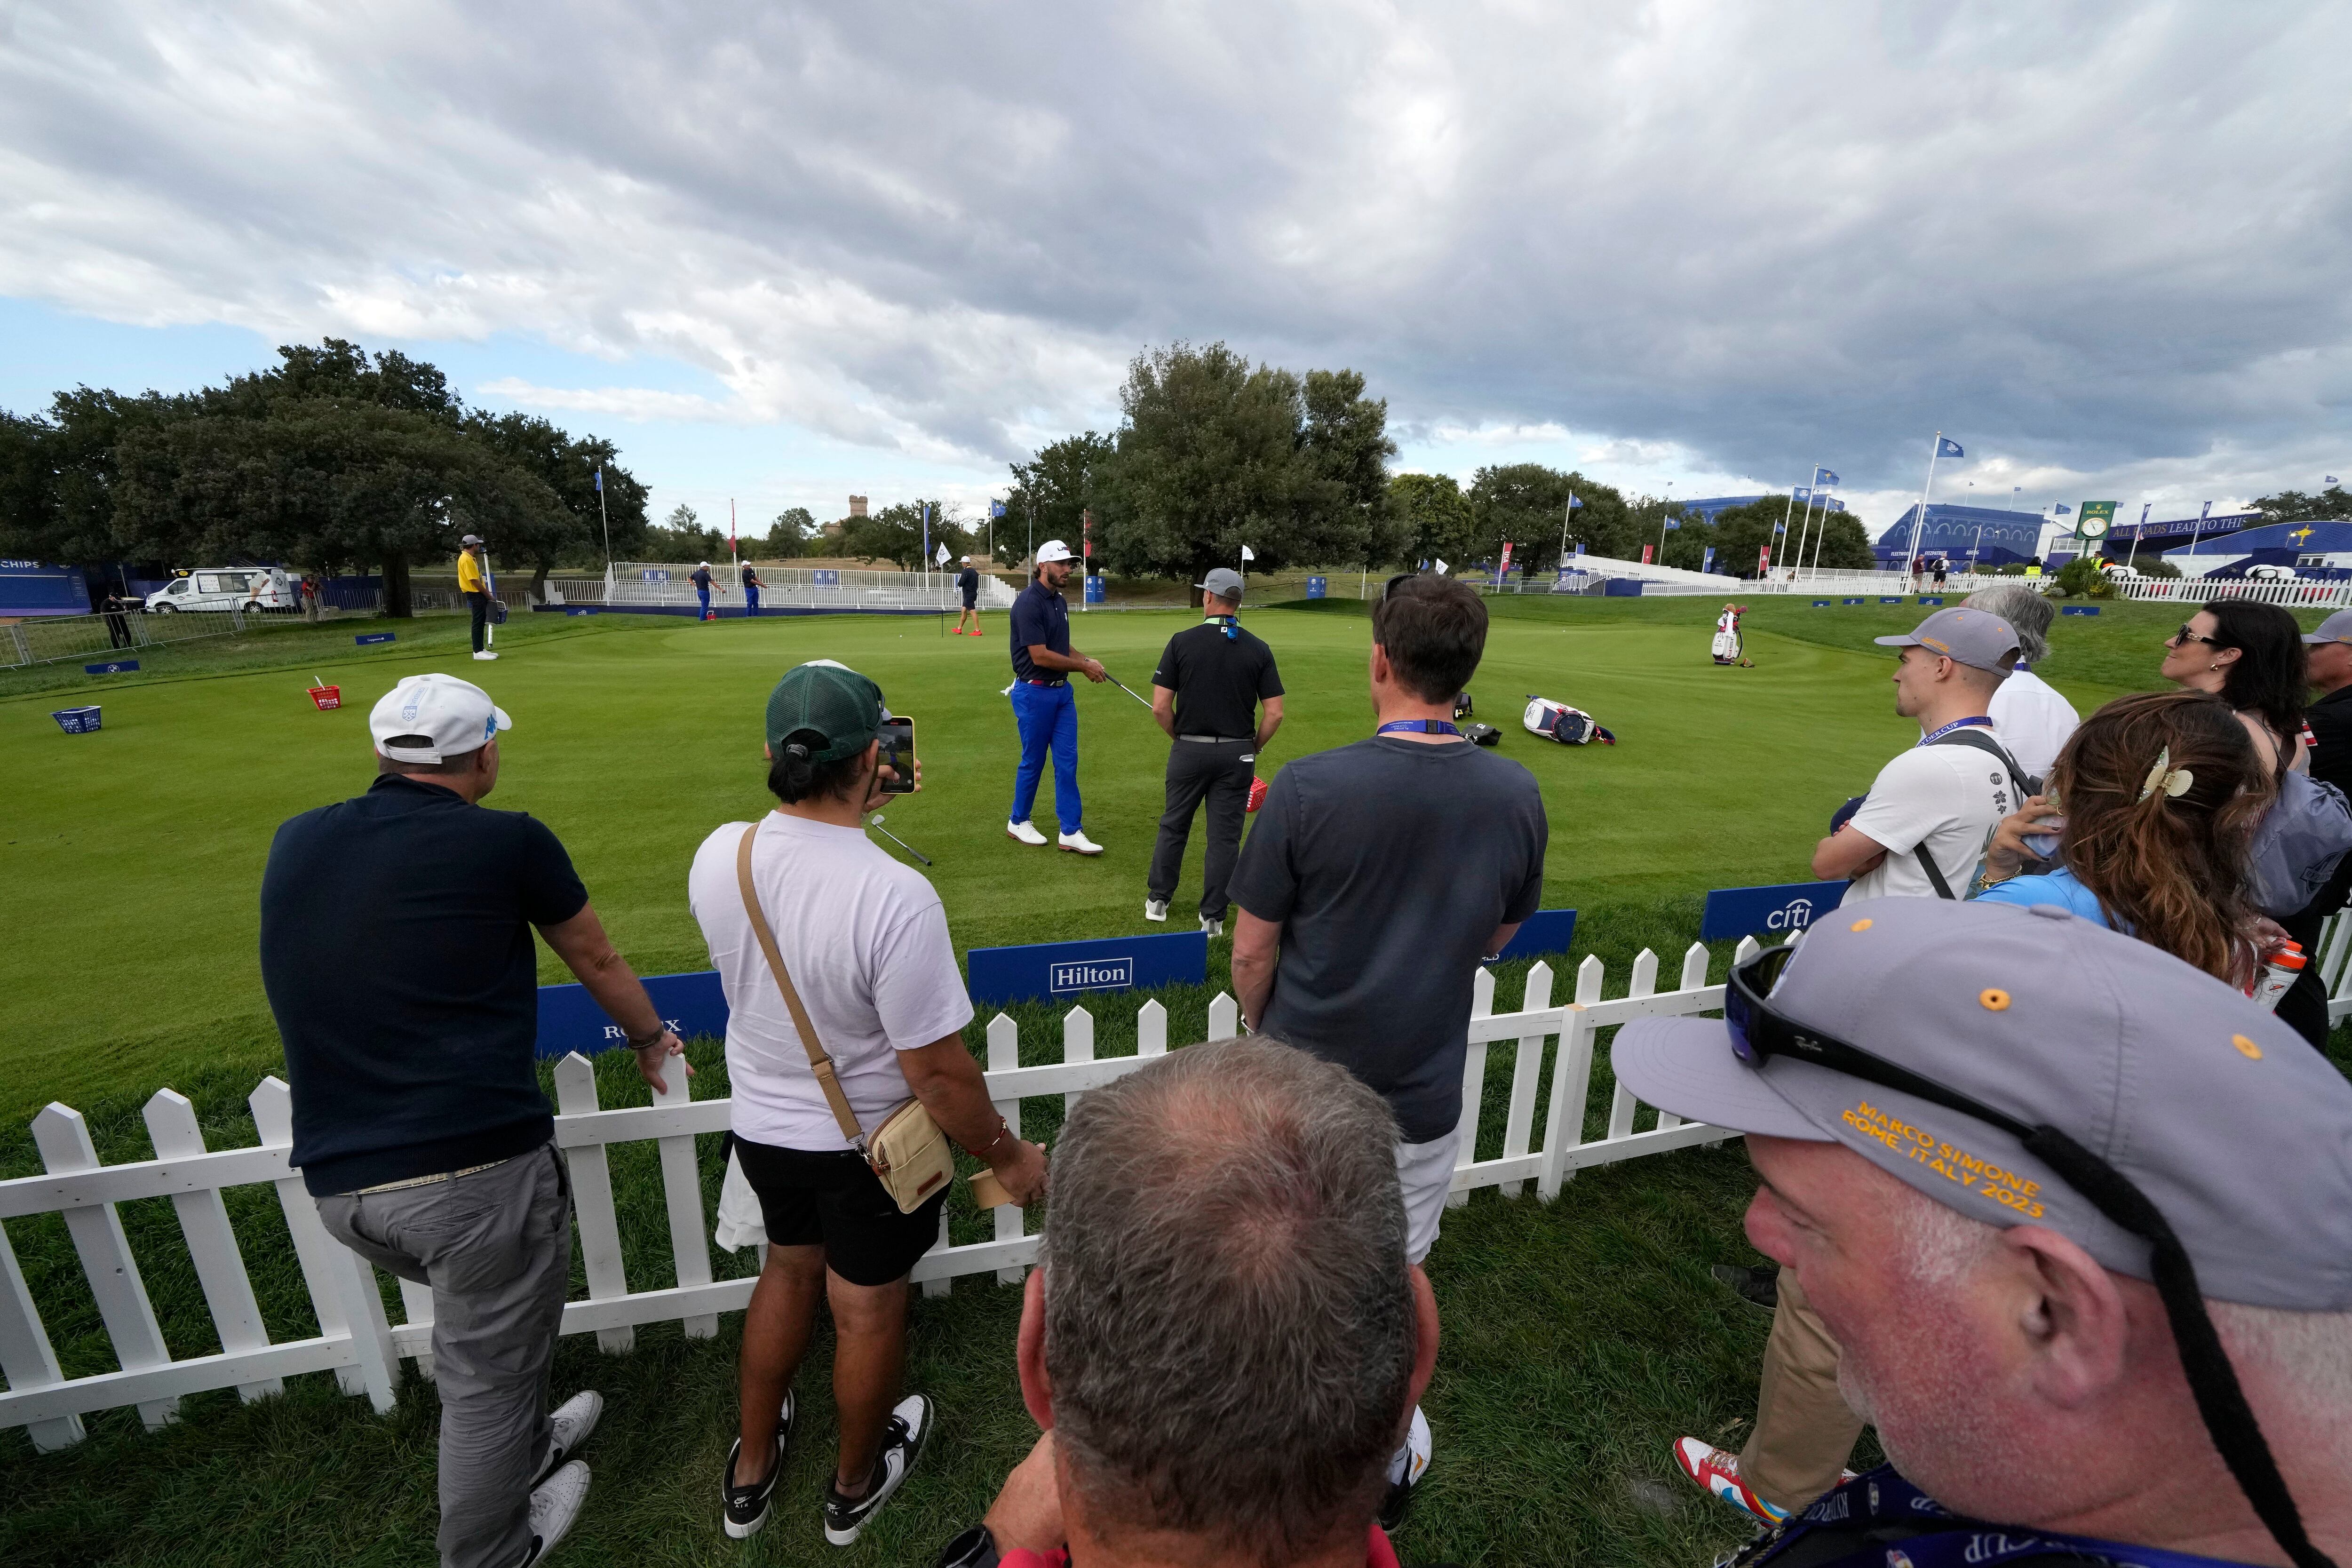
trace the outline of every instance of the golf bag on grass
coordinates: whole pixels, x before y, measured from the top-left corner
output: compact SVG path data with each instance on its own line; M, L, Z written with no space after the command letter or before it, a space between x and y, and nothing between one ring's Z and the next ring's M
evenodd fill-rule
M1614 734L1592 720L1591 716L1571 706L1529 694L1523 716L1525 729L1564 744L1587 744L1596 739L1608 744L1615 744Z

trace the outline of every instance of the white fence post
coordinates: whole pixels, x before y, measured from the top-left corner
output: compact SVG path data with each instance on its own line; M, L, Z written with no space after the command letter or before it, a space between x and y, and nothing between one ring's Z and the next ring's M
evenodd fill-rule
M587 1143L565 1151L589 1295L592 1300L627 1296L628 1289L605 1145ZM592 1114L600 1109L593 1065L577 1051L568 1053L554 1068L559 1113L568 1116ZM634 1347L634 1329L624 1327L597 1331L600 1348L608 1354L626 1353Z
M1524 1157L1530 1150L1534 1106L1540 1078L1541 1058L1548 1035L1540 1032L1517 1039L1503 1152L1506 1158ZM1524 1013L1549 1010L1553 973L1548 963L1538 962L1528 972L1522 1007ZM1523 1181L1513 1180L1501 1183L1501 1194L1507 1198L1517 1198L1525 1189Z
M1603 969L1597 957L1589 956L1580 967L1573 1011L1562 1037L1554 1071L1542 1168L1538 1179L1538 1197L1548 1203L1555 1200L1567 1175L1568 1152L1583 1142L1583 1125L1593 1048L1593 1026L1584 1010L1601 1000Z
M23 1392L55 1386L66 1381L4 1227L0 1226L0 1373L5 1373L11 1391ZM30 1423L27 1432L37 1452L54 1452L82 1441L87 1433L79 1415Z
M1456 1170L1475 1163L1476 1138L1482 1107L1487 1046L1484 1040L1471 1040L1467 1046L1463 1079L1463 1102L1457 1123ZM1492 1016L1496 976L1491 970L1482 965L1475 973L1470 1016L1474 1022ZM1468 1202L1467 1189L1449 1191L1444 1201L1447 1207L1461 1207Z
M1637 1102L1631 1089L1620 1082L1614 1086L1610 1120L1605 1136L1612 1139L1626 1136L1632 1131ZM1644 948L1638 956L1633 966L1627 993L1628 998L1644 998L1654 995L1658 957L1652 950Z
M171 1360L114 1204L79 1205L63 1211L65 1222L121 1368L131 1372L162 1365ZM81 1113L54 1101L35 1117L30 1126L46 1171L54 1174L98 1169L100 1163ZM145 1402L138 1407L145 1424L152 1431L178 1417L177 1399Z
M1019 1068L1017 1024L1002 1011L987 1026L987 1067L990 1071L1008 1070ZM992 1209L993 1238L999 1241L1016 1240L1024 1234L1024 1212L1016 1205L1004 1205ZM1015 1098L992 1101L1015 1138L1023 1137L1022 1118L1023 1100ZM1015 1266L996 1270L999 1284L1020 1285L1025 1277L1025 1268Z
M1239 1034L1239 1010L1237 1002L1222 990L1211 1002L1208 1009L1206 1040L1213 1041L1234 1037Z
M1160 1002L1153 1000L1146 1003L1138 1012L1138 1057L1150 1058L1164 1055L1167 1047L1167 1012Z
M709 1285L713 1279L693 1134L681 1134L657 1139L658 1159L662 1173L677 1286ZM663 1085L651 1095L655 1105L666 1107L691 1102L691 1080L683 1057L666 1058ZM679 1320L688 1338L714 1338L719 1325L716 1313L691 1316Z
M1065 1015L1063 1059L1066 1063L1091 1062L1096 1059L1094 1021L1090 1013L1083 1005L1075 1005ZM1081 1095L1073 1091L1064 1096L1065 1118L1074 1112Z
M321 1337L349 1335L351 1329L335 1276L334 1254L348 1251L328 1235L298 1171L274 1182ZM291 1149L290 1094L287 1085L273 1075L265 1078L247 1100L262 1145ZM355 1362L335 1369L339 1386L348 1396L369 1393L368 1384Z
M269 1342L220 1190L215 1188L174 1194L172 1202L224 1352L232 1353L266 1349ZM145 1105L143 1114L157 1157L170 1159L203 1154L206 1148L191 1101L169 1088L158 1090ZM283 1392L283 1380L273 1377L238 1385L239 1397L247 1403Z
M1698 990L1706 985L1709 954L1705 942L1694 942L1685 952L1678 988L1685 991ZM1682 1125L1683 1120L1677 1115L1660 1110L1655 1126L1662 1131Z

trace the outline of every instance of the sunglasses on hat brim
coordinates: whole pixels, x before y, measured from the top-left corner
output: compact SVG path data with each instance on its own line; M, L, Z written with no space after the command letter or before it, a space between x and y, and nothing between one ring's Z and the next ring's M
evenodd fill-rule
M2332 1560L2313 1545L2203 1302L2193 1263L2167 1220L2147 1196L2113 1166L2053 1125L2033 1125L1787 1016L1772 1007L1769 994L1796 949L1783 944L1733 967L1725 988L1724 1015L1734 1055L1753 1068L1778 1056L1800 1059L1944 1107L2009 1133L2114 1224L2151 1246L2151 1270L2193 1395L2210 1436L2262 1521L2297 1568L2335 1568Z

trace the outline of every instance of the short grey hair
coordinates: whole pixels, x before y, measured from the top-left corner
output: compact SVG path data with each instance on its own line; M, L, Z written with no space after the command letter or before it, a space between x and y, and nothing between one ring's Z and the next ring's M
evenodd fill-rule
M2021 660L2030 666L2047 658L2049 652L2047 635L2055 613L2050 598L2022 582L2000 584L1970 594L1963 602L1966 606L1986 611L2008 622L2018 637Z
M1045 1365L1052 1385L1057 1446L1105 1534L1163 1531L1206 1537L1234 1561L1283 1563L1370 1523L1402 1429L1417 1342L1402 1202L1393 1152L1398 1128L1384 1101L1343 1069L1261 1036L1191 1047L1085 1095L1057 1141L1043 1246Z

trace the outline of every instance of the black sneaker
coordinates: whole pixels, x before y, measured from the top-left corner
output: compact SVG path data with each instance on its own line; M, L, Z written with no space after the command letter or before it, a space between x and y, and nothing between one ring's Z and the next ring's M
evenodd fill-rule
M1777 1281L1779 1269L1777 1265L1752 1268L1718 1264L1710 1267L1712 1277L1731 1289L1744 1300L1766 1311L1776 1311L1778 1301Z
M841 1496L835 1478L827 1479L823 1510L826 1540L835 1546L854 1544L865 1525L902 1483L924 1447L932 1424L933 1407L928 1396L915 1394L900 1401L893 1409L866 1494L855 1500Z
M788 1390L782 1406L779 1430L774 1442L773 1460L764 1479L750 1487L735 1484L736 1464L741 1446L740 1436L730 1447L722 1478L723 1524L728 1536L745 1540L758 1532L768 1521L772 1495L781 1478L789 1449L795 1413L793 1395Z

